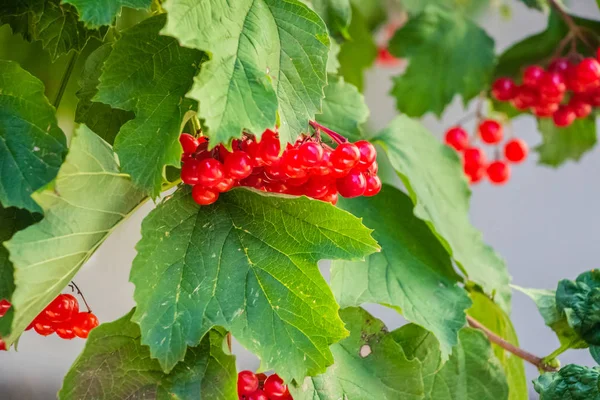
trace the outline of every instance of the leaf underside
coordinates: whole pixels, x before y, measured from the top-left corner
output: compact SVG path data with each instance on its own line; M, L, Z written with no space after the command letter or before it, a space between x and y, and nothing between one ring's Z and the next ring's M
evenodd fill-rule
M93 28L105 25L109 25L113 23L115 19L120 13L122 7L127 7L135 9L147 9L152 5L152 0L63 0L64 3L68 3L74 6L78 11L80 15L80 20L84 22L87 27Z

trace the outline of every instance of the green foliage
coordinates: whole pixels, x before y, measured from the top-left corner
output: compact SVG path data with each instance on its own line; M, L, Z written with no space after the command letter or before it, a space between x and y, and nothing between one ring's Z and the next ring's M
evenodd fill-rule
M466 328L459 331L459 344L455 347L452 355L446 363L442 364L442 360L435 337L424 329L413 324L409 324L391 333L395 341L401 345L409 359L417 359L421 362L424 385L426 395L424 400L503 400L508 399L508 385L501 366L496 358L488 340L481 332Z
M410 63L406 71L395 79L391 94L396 98L398 110L410 116L419 117L430 111L440 117L446 107L453 99L455 95L461 95L465 104L488 87L495 61L494 42L483 29L455 11L448 11L429 5L421 14L411 19L400 29L396 32L389 45L389 50L394 56L408 59Z
M235 358L223 351L225 333L221 330L212 330L207 333L197 347L189 348L184 360L169 374L163 373L158 362L151 358L149 349L141 344L139 326L131 321L132 312L115 322L104 324L92 331L84 349L66 376L58 398L62 400L103 400L143 398L160 399L203 399L228 400L237 398Z
M148 9L152 3L152 0L63 0L64 3L72 4L78 11L80 15L80 20L84 22L87 27L95 28L104 25L110 25L119 14L122 7L127 7L137 9Z
M528 7L542 11L547 10L549 7L548 0L519 0L523 3Z
M132 120L124 124L115 140L115 150L120 159L122 170L130 175L135 183L153 197L158 197L163 179L165 165L180 166L181 147L178 140L185 114L195 106L190 100L184 100L184 95L188 91L204 57L201 52L180 47L176 40L159 34L166 20L164 14L147 19L122 33L122 37L115 44L104 65L97 93L92 100L110 105L114 108L133 111L136 117Z
M352 18L352 13L350 0L304 0L304 2L312 6L312 7L321 17L328 27L331 35L340 35L344 38L349 38L348 27Z
M419 123L405 116L399 116L374 140L384 148L394 168L400 176L406 186L415 206L414 212L417 217L425 221L470 280L481 286L487 293L496 295L494 299L506 312L510 307L510 298L509 277L503 260L488 246L483 241L481 235L470 223L468 214L470 193L456 152L441 143Z
M5 207L13 206L26 209L33 212L41 212L40 207L31 199L31 194L53 180L57 173L66 153L66 139L57 122L54 109L44 95L44 87L42 83L14 62L0 60L0 161L0 202Z
M299 133L307 131L309 122L321 109L330 43L326 27L318 15L296 0L241 0L233 2L222 0L211 0L200 2L193 0L171 0L164 5L168 13L167 24L161 33L177 38L182 45L211 53L211 60L204 64L188 96L200 102L199 117L205 120L212 146L241 136L242 130L246 129L260 137L265 129L274 128L277 121L282 142L293 142Z
M353 22L357 11L358 11L364 20L369 31L372 31L385 21L387 18L386 0L371 0L367 1L361 0L350 0L352 10Z
M44 219L39 223L17 233L5 245L10 253L10 261L14 264L15 290L11 299L15 310L11 335L4 339L9 344L13 343L29 324L67 285L81 267L121 221L128 216L143 199L143 194L134 187L129 177L119 172L119 166L110 147L83 125L72 139L70 151L59 172L53 187L36 194L34 198L44 211Z
M540 400L600 400L600 368L596 367L592 368L575 365L570 364L564 367L557 372L551 372L545 373L538 378L534 383L535 390L540 394Z
M569 160L579 161L583 155L592 150L596 144L597 140L596 125L595 117L591 117L584 119L578 119L568 127L564 128L556 127L551 119L543 119L538 121L538 127L543 139L542 143L535 149L539 154L539 163L553 167L557 167Z
M142 228L142 239L137 246L138 253L131 270L131 281L136 285L135 298L138 307L133 318L142 328L142 343L147 345L166 371L170 371L184 356L188 345L196 345L205 333L214 326L222 326L231 331L239 342L260 357L265 370L274 369L287 380L302 381L305 375L322 372L334 361L328 346L347 335L338 314L339 307L317 267L318 259L341 259L358 260L380 249L357 217L326 203L305 198L296 199L259 193L245 189L237 189L222 195L217 203L208 207L197 207L188 189L181 189L171 198L164 202L145 219Z
M438 338L444 362L458 342L458 331L466 324L465 313L471 303L465 291L457 285L458 277L454 271L448 254L424 222L416 218L412 213L413 204L410 199L396 188L389 186L385 186L380 194L371 198L363 198L341 201L340 206L354 215L361 217L366 225L374 229L374 237L382 247L382 252L370 255L366 261L359 262L339 261L334 262L332 268L331 285L334 293L341 307L356 306L366 303L378 303L396 308L410 321L418 324L430 331Z
M294 400L336 400L343 399L414 400L423 399L424 393L422 372L418 359L408 360L402 348L394 339L393 334L388 333L384 324L360 308L349 308L339 312L351 335L331 348L336 364L331 367L324 374L311 378L306 378L301 386L292 392Z
M405 10L412 15L416 15L422 12L428 6L435 6L448 9L460 11L461 13L470 14L477 12L489 4L489 0L402 0L401 4L404 10Z

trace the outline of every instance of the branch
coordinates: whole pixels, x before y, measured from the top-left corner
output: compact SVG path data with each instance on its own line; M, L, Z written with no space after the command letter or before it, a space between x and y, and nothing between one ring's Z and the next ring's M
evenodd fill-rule
M593 47L587 40L580 27L576 23L572 17L568 14L556 0L549 0L551 7L555 9L559 14L568 27L570 31L573 35L577 37L587 46L593 49Z
M58 110L61 101L74 68L78 58L78 53L74 51L68 63L67 67L61 79L60 85L55 97L53 104L54 108Z
M539 369L548 372L554 372L558 369L546 364L543 359L528 352L510 343L493 332L472 317L467 316L467 320L469 325L484 332L490 341L494 343L518 357L534 365Z
M322 131L332 138L335 142L339 144L348 142L348 141L345 137L334 131L320 124L315 121L310 121L309 123L317 132Z

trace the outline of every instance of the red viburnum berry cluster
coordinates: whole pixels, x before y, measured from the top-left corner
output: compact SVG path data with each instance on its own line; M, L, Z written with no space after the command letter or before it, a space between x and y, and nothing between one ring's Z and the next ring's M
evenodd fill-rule
M299 137L294 145L289 144L281 155L278 134L267 129L263 134L261 139L258 143L253 136L247 135L242 139L233 141L231 153L222 144L209 151L207 137L195 138L188 134L182 134L180 139L184 152L182 159L181 179L185 183L193 186L192 197L200 205L209 205L217 201L220 193L226 192L237 186L250 187L265 191L299 196L304 195L336 205L339 195L348 198L363 196L375 196L381 189L382 184L377 174L378 170L376 148L364 139L351 144L344 138L332 131L326 131L338 144L334 150L320 140L320 134L312 136L306 135ZM317 133L326 128L319 126Z
M99 323L97 318L92 312L79 312L79 301L72 294L59 294L30 324L26 330L33 330L37 333L43 336L48 336L55 333L62 339L72 339L76 337L87 338L91 330L98 326ZM11 306L11 303L6 300L0 300L0 318L4 316ZM6 345L0 338L0 350L6 350Z
M590 115L594 107L600 107L600 64L596 58L586 58L577 63L572 63L568 58L559 58L552 61L546 69L538 65L533 65L526 68L523 73L522 84L518 86L511 78L500 78L495 81L492 87L492 94L498 101L509 102L519 110L529 110L539 118L552 118L555 125L559 127L566 127L570 125L578 118L585 118ZM598 49L598 56L600 59L600 49Z
M280 377L276 373L267 377L264 373L256 374L250 371L246 370L238 373L238 383L237 381L238 395L240 400L293 400L287 386Z
M509 162L514 163L519 163L525 160L528 154L528 146L523 140L516 138L508 140L504 145L503 157L498 157L493 162L488 162L486 154L481 147L474 146L466 130L459 126L455 126L446 131L445 136L445 143L462 154L463 168L465 174L471 184L479 182L486 176L492 184L500 185L505 184L509 180L511 172ZM498 145L504 139L503 129L502 125L497 121L492 119L485 119L478 124L478 136L484 144L491 145Z

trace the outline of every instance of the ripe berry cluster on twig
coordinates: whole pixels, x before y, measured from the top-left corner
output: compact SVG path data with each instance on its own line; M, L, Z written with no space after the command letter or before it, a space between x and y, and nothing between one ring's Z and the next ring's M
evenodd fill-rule
M376 195L381 189L382 184L377 174L378 170L376 148L364 139L351 144L345 138L315 122L310 122L316 132L312 135L301 135L293 145L289 143L282 154L278 134L270 130L265 131L259 141L252 135L244 135L243 139L233 140L231 152L221 144L209 151L208 139L202 136L198 138L184 133L180 138L183 150L181 178L184 183L193 186L192 197L200 205L209 205L217 201L220 193L226 192L237 186L251 187L264 191L299 196L303 195L334 204L338 202L338 194L347 198ZM321 133L327 134L337 145L334 149L321 140Z
M238 373L238 380L237 384L239 400L293 400L287 386L280 377L276 374L268 376L262 373L260 374L255 374L250 371L246 370Z

